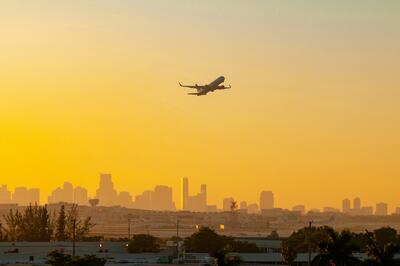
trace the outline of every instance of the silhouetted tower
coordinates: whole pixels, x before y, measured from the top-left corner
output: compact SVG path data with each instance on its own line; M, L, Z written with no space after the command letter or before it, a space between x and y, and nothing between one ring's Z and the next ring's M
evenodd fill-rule
M267 209L273 209L274 207L274 197L272 191L262 191L260 194L260 210Z
M188 210L187 202L188 200L189 188L188 179L187 177L183 177L182 182L181 200L181 206L182 210Z
M351 207L351 202L350 200L346 198L347 199L343 199L342 204L342 212L344 213L348 213L350 211Z
M360 210L361 208L361 200L358 196L357 198L354 198L353 203L353 208L357 210Z

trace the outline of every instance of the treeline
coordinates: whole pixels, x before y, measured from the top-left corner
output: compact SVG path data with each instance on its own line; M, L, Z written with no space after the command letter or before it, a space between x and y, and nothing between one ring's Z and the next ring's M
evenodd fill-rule
M344 230L340 232L336 231L331 227L325 226L319 227L306 227L295 232L283 243L282 254L285 260L288 265L296 265L295 260L298 253L307 253L309 251L320 254L314 258L312 262L313 265L347 265L345 266L360 265L372 266L379 265L400 265L400 257L395 255L400 252L400 237L396 230L390 227L382 227L371 232L367 231L364 233L355 233L348 230ZM368 256L366 260L361 260L355 257L353 253L362 253Z
M72 240L75 231L75 238L77 241L84 240L94 225L91 221L91 217L82 220L79 216L78 210L78 206L74 204L66 211L64 205L61 206L59 212L50 213L47 208L47 205L42 206L34 205L35 206L30 205L22 211L17 210L15 211L11 209L8 214L4 215L3 217L5 224L0 227L0 241L18 241L43 242L52 240L59 241L63 241Z

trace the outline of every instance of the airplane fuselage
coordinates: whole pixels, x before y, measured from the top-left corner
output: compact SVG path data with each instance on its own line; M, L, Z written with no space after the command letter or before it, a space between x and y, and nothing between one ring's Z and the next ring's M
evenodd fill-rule
M224 76L220 76L212 82L206 85L196 85L198 84L192 85L183 85L180 83L178 84L182 87L186 87L195 89L198 91L195 93L189 93L187 94L200 96L202 95L205 95L210 92L214 92L216 90L220 90L227 89L231 88L230 85L227 87L223 85L220 85L225 81L225 77Z

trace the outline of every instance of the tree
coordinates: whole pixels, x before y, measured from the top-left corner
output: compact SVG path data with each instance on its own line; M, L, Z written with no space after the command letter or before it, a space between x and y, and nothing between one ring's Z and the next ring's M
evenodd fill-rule
M129 242L128 247L128 252L131 253L152 252L159 252L160 250L160 240L157 238L151 235L147 234L138 234L133 236L132 240Z
M99 258L94 255L86 255L82 257L77 256L73 257L71 255L67 254L61 253L55 250L56 251L53 251L48 254L46 263L55 266L104 266L107 260L103 258Z
M374 265L391 266L400 265L400 260L395 259L395 255L400 251L400 246L393 242L379 243L377 239L377 234L367 231L366 235L368 240L367 249L367 254L372 258L365 262L365 265L369 265L376 266Z
M330 228L327 231L329 237L328 241L324 241L320 243L320 254L314 258L313 263L315 263L322 266L327 265L345 266L354 265L359 265L360 261L352 255L355 250L356 252L357 247L351 244L351 235L350 231L344 230L340 233L336 232L334 229Z
M323 226L321 227L310 227L312 228L305 227L296 231L290 235L290 237L286 239L283 243L283 249L289 250L297 252L308 252L308 239L311 243L311 249L314 253L319 250L319 244L323 241L329 241L329 236L328 231L332 228L327 226Z
M200 229L189 237L185 239L184 244L185 248L189 251L196 252L206 252L211 255L215 255L215 253L225 248L229 244L231 244L234 240L230 237L218 235L215 231L207 227L201 227Z
M376 243L378 245L382 247L386 244L389 243L393 243L400 244L397 236L397 232L394 228L388 227L382 227L378 229L375 229L373 232Z
M84 239L94 225L95 224L91 222L91 217L88 217L84 220L83 221L79 218L78 205L75 204L74 203L68 211L66 218L66 225L65 229L67 238L71 240L73 238L74 224L75 222L75 232L76 240L80 241L80 240Z
M293 247L289 246L286 246L282 248L282 255L285 263L289 265L293 265L294 262L297 256L297 252L296 251Z
M65 208L63 204L60 209L59 214L57 220L56 229L56 233L55 237L57 241L65 241L67 238L66 231L65 233L66 227L66 219Z

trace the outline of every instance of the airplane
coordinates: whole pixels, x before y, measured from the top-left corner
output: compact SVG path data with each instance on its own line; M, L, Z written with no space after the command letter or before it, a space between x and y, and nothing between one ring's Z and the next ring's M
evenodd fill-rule
M178 84L182 87L183 87L195 89L198 91L195 93L188 93L188 95L194 95L198 96L205 95L210 92L214 92L216 90L230 89L231 88L230 84L228 87L223 85L219 85L225 81L225 77L223 76L221 76L217 78L217 79L210 83L206 85L196 85L198 84L192 85L183 85L180 83Z

